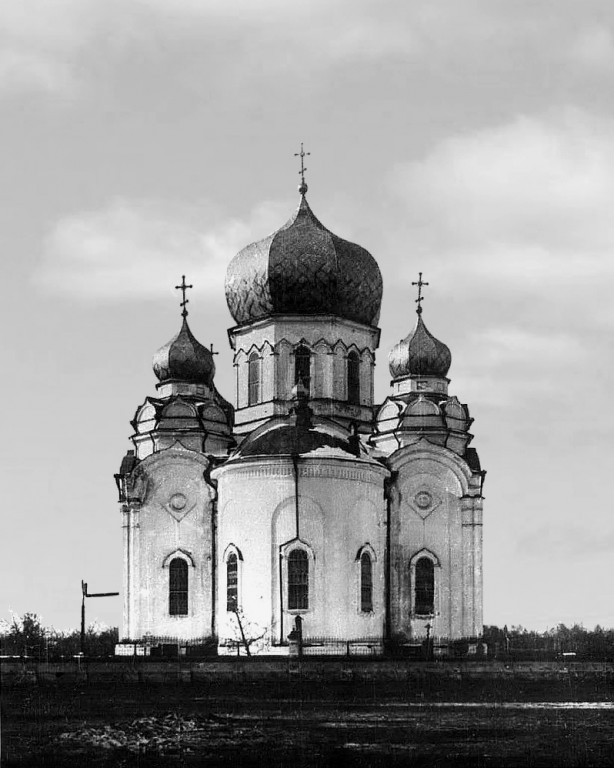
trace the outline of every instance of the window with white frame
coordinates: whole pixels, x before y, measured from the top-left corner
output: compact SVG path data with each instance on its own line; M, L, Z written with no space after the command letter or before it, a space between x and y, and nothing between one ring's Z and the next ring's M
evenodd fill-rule
M169 564L169 614L173 616L184 616L188 614L188 564L182 557L174 557Z
M287 604L289 610L306 610L309 606L309 560L307 552L301 548L296 548L290 551L287 561L287 582L288 589Z
M364 613L369 613L373 611L373 567L371 555L368 551L363 551L360 558L360 610Z

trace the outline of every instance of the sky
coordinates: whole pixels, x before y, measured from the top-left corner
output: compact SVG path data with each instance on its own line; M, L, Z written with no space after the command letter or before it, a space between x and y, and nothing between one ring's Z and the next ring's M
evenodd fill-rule
M113 475L129 445L130 420L146 396L156 394L151 355L180 329L178 285L183 273L194 286L189 303L191 329L200 341L218 350L216 386L233 403L235 395L226 329L233 324L224 300L224 272L235 252L285 223L298 204L298 151L305 142L309 205L329 230L370 250L383 272L384 292L375 394L380 403L390 391L387 358L390 348L413 328L416 275L425 275L424 321L452 349L451 393L470 406L476 447L486 470L484 529L484 623L544 629L562 623L614 627L614 516L611 506L613 407L608 404L614 363L614 6L607 0L302 0L0 0L0 284L4 361L1 466L4 503L0 558L0 620L32 610L57 629L74 628L79 621L81 579L96 593L121 590L121 519ZM121 598L88 600L87 620L119 625Z

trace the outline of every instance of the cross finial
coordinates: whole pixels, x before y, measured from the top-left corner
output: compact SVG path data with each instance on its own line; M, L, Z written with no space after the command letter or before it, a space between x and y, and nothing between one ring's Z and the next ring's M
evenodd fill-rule
M418 305L416 312L420 315L422 312L421 302L423 301L422 290L423 285L428 287L429 283L422 280L422 272L419 272L419 280L412 282L412 286L418 286L418 297L415 301Z
M182 317L186 318L188 314L186 306L189 301L186 297L186 293L187 289L193 288L193 285L187 285L185 282L185 275L182 275L182 281L181 285L175 286L175 289L182 291L182 301L180 305L182 308Z
M218 351L214 351L213 343L211 343L210 346L210 351L212 355L218 355L219 353Z
M301 185L299 186L299 190L300 194L304 196L308 189L308 187L305 181L305 173L307 169L304 164L304 159L306 156L310 156L311 152L305 152L303 146L303 142L301 142L301 148L300 153L294 153L294 157L295 156L300 158L301 165L299 173L301 176Z

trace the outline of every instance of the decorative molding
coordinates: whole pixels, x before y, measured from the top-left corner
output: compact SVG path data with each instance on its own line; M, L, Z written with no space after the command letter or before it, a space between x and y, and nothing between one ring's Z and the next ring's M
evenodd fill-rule
M163 568L169 567L171 561L177 557L184 560L190 565L195 568L195 563L192 555L189 551L182 548L178 548L168 554L164 559L162 565Z
M355 560L357 562L359 562L363 553L368 553L373 561L371 562L377 562L377 557L376 553L374 549L370 543L366 542L358 549Z
M236 554L239 561L243 561L244 559L241 550L233 543L229 543L225 549L222 559L223 562L226 563L227 559L230 554Z
M181 522L196 506L196 502L194 501L189 505L187 496L184 493L174 492L165 503L161 503L162 508L172 516L176 521Z
M423 547L412 555L409 561L410 568L415 567L415 563L422 557L426 557L432 561L435 567L442 567L439 559L432 551L425 547Z
M321 458L318 463L307 465L303 463L306 459L302 456L298 468L299 477L312 478L331 478L364 482L370 484L379 484L383 475L389 474L383 465L378 464L367 468L353 468L336 466L322 463ZM231 473L235 476L252 478L261 477L285 477L293 475L293 468L289 458L287 462L266 466L261 463L251 463L247 466L242 464L228 464L217 469L213 474L217 477ZM313 458L314 463L319 460Z
M434 512L442 503L442 499L440 495L432 490L430 486L422 483L415 492L412 498L407 501L409 507L424 520Z

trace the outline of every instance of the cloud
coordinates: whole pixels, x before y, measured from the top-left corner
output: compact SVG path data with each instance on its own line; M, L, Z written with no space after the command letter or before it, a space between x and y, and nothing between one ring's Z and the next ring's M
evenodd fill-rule
M255 62L264 71L322 72L327 66L402 59L430 72L480 74L465 81L474 85L484 80L484 61L488 60L490 77L508 77L531 85L536 79L530 69L557 74L569 66L606 72L612 57L610 31L603 21L599 0L588 0L580 7L570 0L561 0L559 13L553 15L548 0L535 0L529 8L483 0L460 3L456 0L418 0L408 3L397 0L336 0L332 3L319 0L291 3L286 0L51 0L4 0L0 5L0 50L9 50L18 58L46 62L51 72L61 69L63 77L45 77L44 68L30 67L31 76L26 78L10 67L0 79L0 88L15 90L21 88L57 91L78 89L86 77L100 76L100 62L107 73L113 70L113 62L126 64L118 52L125 48L146 50L165 57L185 52L185 39L198 40L200 56L214 57L221 51L228 69L249 75Z
M434 147L424 159L403 164L393 174L392 186L406 207L411 235L419 250L440 254L436 278L452 288L460 271L478 281L543 291L545 285L569 288L595 286L614 277L614 218L611 211L614 198L614 121L598 118L576 109L567 109L543 116L520 116L508 123L447 138Z
M614 191L614 139L611 121L601 121L578 110L568 109L552 116L540 117L520 116L507 124L445 139L423 160L405 165L397 173L398 187L409 203L427 216L439 213L446 233L458 243L521 243L572 249L578 246L601 247L614 245L614 222L611 216L611 202Z
M70 215L57 222L45 240L41 263L34 279L43 290L85 301L90 300L120 301L132 298L148 298L164 295L183 273L203 292L216 301L221 301L226 267L232 256L248 243L264 235L281 221L279 207L273 203L265 203L257 207L246 221L224 217L212 205L174 205L157 201L116 199L102 210L82 212Z

